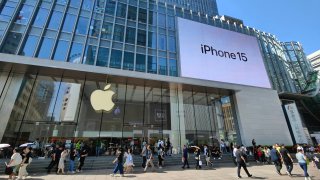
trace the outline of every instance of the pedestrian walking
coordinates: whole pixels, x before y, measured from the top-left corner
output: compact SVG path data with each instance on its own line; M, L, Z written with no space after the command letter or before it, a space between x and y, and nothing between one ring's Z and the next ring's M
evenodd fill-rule
M281 156L284 164L285 164L287 171L286 173L290 176L292 176L291 171L292 173L293 167L293 160L291 156L290 155L289 151L285 148L284 144L281 145L280 154Z
M12 169L13 169L11 174L9 175L9 179L14 179L14 176L18 174L17 173L20 167L20 165L22 161L22 157L19 152L18 149L19 148L14 148L13 151L13 153L11 157L10 161L7 165L7 167L12 167Z
M241 167L243 168L246 173L248 177L252 177L252 173L251 175L247 169L246 164L246 160L244 156L244 152L240 150L240 146L237 146L237 149L235 154L236 158L237 166L237 174L238 178L242 178L241 174L240 176Z
M163 167L164 157L164 152L163 148L160 148L158 151L158 167L161 169Z
M82 168L84 164L85 159L88 155L88 153L86 149L85 148L81 151L80 155L79 164L77 169L76 172L82 172Z
M25 147L27 148L24 148L22 154L21 152L22 161L19 169L18 176L19 179L26 178L28 175L28 173L26 169L29 164L30 164L32 160L31 155L31 151L29 147Z
M75 173L74 166L75 162L75 158L77 155L77 150L75 149L71 149L69 157L69 172L73 174Z
M274 163L276 170L276 172L280 175L282 175L281 172L282 167L281 156L278 150L277 149L277 145L275 145L277 144L273 145L273 149L270 152L271 161Z
M305 180L311 180L311 179L307 171L307 158L304 152L303 148L298 148L297 150L298 152L296 154L296 158L298 162L300 167L301 167L302 170L303 168Z
M134 166L132 154L132 149L128 149L127 154L126 152L124 156L126 159L124 165L124 167L125 173L129 173L133 171L133 166Z
M62 174L65 174L65 170L64 172L65 166L65 161L69 153L67 149L64 149L61 154L61 155L58 166L57 174L61 173L60 172L60 170Z
M124 176L123 167L123 161L124 153L122 148L119 148L117 151L117 157L113 162L113 164L116 164L115 168L113 172L114 173L110 175L113 176L119 171L120 172L120 176L122 177Z
M147 158L146 164L144 170L144 172L146 172L149 165L150 164L152 168L152 171L154 171L153 156L152 149L151 151L150 145L147 146L146 155L146 160Z
M51 161L48 167L47 166L47 171L48 175L50 173L52 168L55 167L55 172L57 172L58 168L58 166L57 166L60 160L61 155L62 151L62 147L61 147L57 144L55 149L51 155Z
M188 158L188 150L186 146L187 145L184 145L183 150L182 160L183 164L182 168L184 169L187 164L187 168L191 168L189 167Z
M195 150L194 154L195 154L196 165L196 169L201 169L202 165L201 156L200 157L201 152L199 151L201 151L199 147L198 146Z
M143 146L142 150L141 155L143 159L142 166L144 169L146 167L147 157L146 158L147 153L146 155L147 151L147 143L145 142L143 142Z

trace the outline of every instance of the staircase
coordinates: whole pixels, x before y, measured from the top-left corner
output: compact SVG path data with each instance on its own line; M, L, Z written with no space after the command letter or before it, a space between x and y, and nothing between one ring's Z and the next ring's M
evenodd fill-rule
M91 156L87 157L84 163L83 170L109 169L113 169L114 167L113 160L117 157L115 156L102 156L96 157ZM33 158L33 160L31 164L27 167L27 171L30 173L43 173L47 172L45 168L50 164L51 159L39 159ZM166 156L164 162L164 166L169 166L180 165L182 164L181 159L181 155L173 155L171 156ZM233 163L233 161L231 157L231 154L224 155L222 159L215 159L211 158L212 163L213 161L214 166L218 166L224 163ZM140 156L135 156L137 155L133 156L133 160L136 167L137 168L141 168L142 162L142 157ZM4 172L4 161L8 162L11 160L9 159L0 159L0 173L3 174ZM191 167L195 166L195 160L193 154L190 154L189 159L189 163ZM153 160L155 166L157 166L158 160L157 155L155 155L154 162ZM69 166L69 161L67 159L66 167L66 171ZM205 160L203 156L202 155L201 159L204 164ZM76 159L75 166L76 164L77 166L78 162ZM52 169L51 173L54 173L54 169ZM250 156L250 160L254 160L251 158Z

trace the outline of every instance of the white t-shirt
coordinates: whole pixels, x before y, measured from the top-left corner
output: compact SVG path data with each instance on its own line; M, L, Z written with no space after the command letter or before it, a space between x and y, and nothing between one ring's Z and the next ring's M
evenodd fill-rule
M15 166L21 163L22 162L22 158L20 154L19 153L15 153L11 156L11 160L13 160L11 164L9 165L11 166Z

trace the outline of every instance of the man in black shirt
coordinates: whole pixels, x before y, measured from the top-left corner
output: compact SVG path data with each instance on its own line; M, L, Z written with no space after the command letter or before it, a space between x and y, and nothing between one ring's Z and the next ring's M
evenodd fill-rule
M56 168L55 172L57 172L58 168L58 163L59 163L62 151L62 147L59 147L61 146L57 144L53 154L52 155L51 154L52 160L47 168L47 173L50 173L52 168L54 167Z
M252 177L252 174L249 173L246 167L246 162L243 151L240 150L240 146L238 144L236 148L237 148L237 149L235 153L236 157L237 167L237 172L238 178L242 178L240 174L241 167L243 167L243 168L248 176L248 177Z
M287 173L290 177L291 176L293 175L291 173L293 169L293 161L291 156L290 155L289 151L285 148L284 144L282 144L281 147L280 152L283 162L285 165L287 169Z

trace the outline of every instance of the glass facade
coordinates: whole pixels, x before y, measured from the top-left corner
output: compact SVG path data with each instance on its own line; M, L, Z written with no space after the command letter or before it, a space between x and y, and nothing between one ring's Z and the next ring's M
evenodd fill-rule
M237 135L234 125L234 119L233 104L231 96L232 92L224 91L202 87L184 86L158 82L108 76L88 76L79 74L75 77L66 75L56 76L43 74L14 73L0 72L1 78L9 78L4 84L0 84L1 92L0 101L6 104L6 108L0 107L2 135L0 141L16 145L39 138L42 145L57 142L84 140L89 146L94 142L100 140L106 145L111 143L130 147L130 142L134 139L136 155L141 152L141 142L146 141L153 145L160 139L170 139L173 145L173 153L179 153L183 144L193 145L205 144L218 146L219 139L228 139L233 142L237 141ZM111 90L115 92L113 99L116 107L109 113L96 113L90 104L90 96L92 92L105 86L106 80L111 86ZM105 146L104 151L108 150Z

